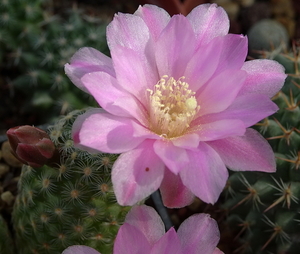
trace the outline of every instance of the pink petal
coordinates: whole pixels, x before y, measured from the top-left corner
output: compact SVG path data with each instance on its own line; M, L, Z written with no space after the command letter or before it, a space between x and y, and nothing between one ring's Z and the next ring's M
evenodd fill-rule
M159 36L162 31L166 26L170 20L170 15L163 9L158 7L158 6L147 4L143 6L139 6L138 10L133 14L136 15L142 18L146 24L153 39L156 40Z
M177 175L173 174L170 170L166 169L165 171L163 180L160 187L160 191L164 205L167 207L172 208L177 208L184 207L191 204L194 200L194 196L189 189L185 186L183 184L179 175Z
M93 48L88 47L84 47L77 51L70 60L70 64L65 64L65 71L68 76L73 83L78 87L84 91L88 92L84 85L81 81L81 77L88 73L99 71L105 72L114 77L115 73L112 64L112 60L108 57L102 53Z
M177 232L179 238L183 249L183 254L213 254L219 241L220 235L218 227L217 222L213 219L207 214L197 214L191 216L184 221L179 228ZM191 230L195 228L197 230Z
M224 71L229 69L236 70L241 69L245 61L248 51L248 38L242 35L233 34L229 34L223 37L222 37L221 41L219 44L222 48L222 52L220 55L219 63L218 67L215 72L216 74Z
M238 136L227 138L222 140L218 140L207 143L216 150L219 154L224 162L230 169L238 171L252 171L275 172L276 169L275 157L271 147L268 143L258 132L254 130L249 128L243 136Z
M100 253L94 249L90 247L81 245L74 245L72 246L71 246L66 249L61 253L64 254L102 254Z
M227 119L237 119L242 120L246 128L255 124L266 117L271 115L277 111L279 107L275 103L271 101L267 95L259 94L245 94L237 97L233 103L225 110L219 113L206 115L196 120L199 122L210 122Z
M194 151L188 150L187 153L189 158L189 162L184 169L180 171L180 175L183 183L194 195L198 197L202 200L207 203L215 203L218 199L220 194L223 189L228 178L228 172L226 168L224 163L216 151L204 142L200 142L198 151Z
M202 141L208 141L221 139L227 137L239 135L243 135L245 133L246 127L245 129L245 124L240 120L234 120L230 119L218 120L217 118L215 122L209 122L209 117L200 117L200 118L196 120L192 123L193 125L194 126L190 128L190 131L194 131L195 132L199 135L199 139ZM208 120L207 124L204 120Z
M102 108L111 113L115 115L126 117L133 117L137 119L145 125L147 124L147 114L142 106L136 98L119 86L116 79L106 73L102 72L94 72L83 76L81 80L85 87L93 96Z
M115 15L113 21L108 25L107 30L107 35L108 45L112 53L116 47L120 46L131 49L138 52L143 52L148 42L150 37L149 30L146 24L142 18L136 15L119 13Z
M240 90L243 85L243 83L246 78L246 72L244 71L226 70L215 77L207 83L203 89L197 93L197 101L200 106L199 115L203 115L208 114L220 112L226 109L232 104Z
M120 153L128 151L136 147L148 137L156 136L130 118L124 118L112 115L106 112L102 109L91 109L84 114L79 116L73 124L72 136L77 147L92 152Z
M171 140L174 146L180 147L183 148L197 148L199 143L200 139L199 135L195 133L189 133L191 134L186 134L182 136L178 137L175 138Z
M172 228L164 235L163 235L159 241L155 243L151 250L151 254L182 254L180 239L178 237L174 228Z
M150 50L150 47L141 51L137 51L130 48L126 48L121 46L115 46L113 51L111 52L118 82L125 89L132 94L143 104L147 106L148 98L150 94L147 92L147 88L153 90L154 85L158 82L160 78L157 71L156 65L154 62L154 56L152 50Z
M183 76L186 65L193 55L195 51L195 36L191 26L189 22L184 15L174 15L166 27L162 32L155 45L155 55L158 71L160 76L166 75L174 77L176 80Z
M157 140L154 144L154 150L157 155L171 171L175 174L176 174L185 167L188 162L188 157L185 149L180 147L174 146L172 142L168 140Z
M150 35L149 30L144 20L140 17L136 15L126 14L119 13L119 14L115 16L112 22L108 25L107 34L108 44L110 48L116 74L118 81L122 86L125 89L136 96L141 102L145 101L145 96L147 96L146 89L154 86L160 78L158 75L154 60L153 45L152 39Z
M150 254L151 247L147 240L140 230L137 228L127 223L124 223L120 228L116 237L114 245L113 252L115 254L130 254L137 253Z
M220 250L221 249L216 248L212 254L223 254L225 253Z
M287 76L284 72L284 67L276 61L264 59L254 60L245 62L243 68L248 74L247 78L242 89L241 88L240 94L246 94L251 93L260 94L264 94L270 97L274 96L282 87L284 83L284 81Z
M224 36L215 38L208 44L199 48L191 58L191 59L188 63L184 76L187 77L187 82L189 83L192 90L196 91L212 77L215 72L216 75L226 70L230 69L233 70L239 70L243 66L247 52L248 47L247 44L247 38L240 35L233 34L229 34Z
M186 82L190 85L190 89L196 91L204 85L211 78L215 71L218 66L219 62L220 55L222 54L222 46L223 37L218 37L214 39L209 44L202 46L196 51L187 64L184 75L186 78Z
M154 208L144 205L140 205L142 206L134 206L129 212L126 216L125 222L139 229L139 230L146 238L148 242L152 245L160 239L165 233L165 227L163 222L161 218L157 213Z
M187 16L192 26L197 37L198 46L206 44L210 42L214 38L218 36L223 36L227 34L229 30L229 20L227 14L223 8L219 7L215 4L201 4L192 10Z
M112 180L117 200L120 205L133 205L149 196L151 194L158 189L162 181L165 167L163 163L153 151L153 140L145 140L140 146L128 152L121 154L113 166L112 173Z

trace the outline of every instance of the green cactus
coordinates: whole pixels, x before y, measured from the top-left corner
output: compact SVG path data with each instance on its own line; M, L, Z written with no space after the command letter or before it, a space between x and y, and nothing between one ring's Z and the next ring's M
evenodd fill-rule
M299 49L294 45L293 52L280 54L272 52L264 52L264 56L276 60L284 66L288 75L283 88L273 99L275 103L279 106L279 112L259 123L256 127L270 143L277 159L277 172L272 174L254 172L232 173L229 179L226 187L223 193L225 200L221 206L228 214L227 221L236 236L234 240L239 241L240 246L235 253L250 253L257 254L270 253L277 254L282 253L295 254L299 253L300 243L300 211L299 207L300 193L300 109L300 80L299 69L300 71Z
M3 65L0 64L0 70L7 75L5 79L9 84L19 92L23 94L24 102L22 109L25 112L35 112L39 119L40 123L50 122L54 119L61 113L67 112L73 109L80 109L89 106L96 106L93 98L84 93L71 83L64 73L64 66L78 49L84 46L93 47L109 55L105 34L107 23L106 21L85 15L81 10L74 8L70 9L65 15L52 14L51 1L47 0L2 0L0 4L0 59Z
M60 163L53 167L45 166L33 168L24 164L18 186L19 191L12 214L15 233L15 239L19 254L42 253L60 254L68 245L81 244L90 246L105 254L111 254L115 236L130 207L123 207L118 205L113 191L110 175L111 167L117 155L107 154L93 154L74 148L71 133L72 124L78 115L84 112L76 110L70 113L61 119L54 125L49 128L49 135L60 153Z
M14 254L14 245L9 231L7 226L6 222L0 214L0 251L1 254Z

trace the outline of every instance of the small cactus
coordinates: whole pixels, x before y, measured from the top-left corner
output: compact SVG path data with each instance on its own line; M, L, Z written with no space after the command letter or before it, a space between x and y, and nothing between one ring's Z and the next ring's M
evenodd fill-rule
M265 50L269 51L273 49L275 51L280 52L287 46L289 39L288 33L286 29L282 24L275 20L269 19L263 19L255 24L250 28L248 32L249 46L249 52L251 56L257 56L256 52L260 50Z
M67 246L78 244L87 245L96 249L103 254L111 254L115 236L130 207L122 207L117 204L113 190L110 175L111 167L117 156L110 154L93 154L74 148L71 133L72 123L82 111L74 111L62 118L54 125L49 127L49 135L60 155L60 161L56 166L52 167L45 165L38 168L33 168L27 164L23 166L18 188L19 192L13 210L13 221L15 233L15 238L19 254L40 253L60 254Z

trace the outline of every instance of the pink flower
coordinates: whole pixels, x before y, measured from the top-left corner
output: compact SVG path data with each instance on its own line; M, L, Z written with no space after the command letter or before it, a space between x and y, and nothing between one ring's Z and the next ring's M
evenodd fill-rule
M247 36L228 34L229 20L224 10L214 4L204 4L197 7L186 17L182 15L175 15L171 17L161 8L151 5L142 6L133 14L117 14L107 28L107 37L112 59L92 48L82 48L71 58L71 63L66 65L65 70L70 79L80 88L94 96L103 109L93 109L78 118L73 127L73 138L78 147L93 152L122 153L114 165L112 171L112 179L117 199L121 205L132 205L146 197L159 188L165 205L169 207L182 207L192 202L194 195L209 203L216 203L229 175L226 167L238 171L254 171L275 172L275 159L271 148L258 132L247 128L275 112L279 108L269 99L280 90L286 77L283 67L275 61L267 60L256 60L245 62L247 51Z
M198 214L191 216L181 224L177 232L172 228L165 233L164 225L160 217L152 207L144 206L135 206L127 215L124 223L119 230L114 245L113 254L130 254L134 253L153 254L161 254L165 253L180 254L219 254L223 253L216 247L220 237L218 227L216 221L211 218L206 214ZM62 253L65 254L100 254L90 247L82 246L71 246Z

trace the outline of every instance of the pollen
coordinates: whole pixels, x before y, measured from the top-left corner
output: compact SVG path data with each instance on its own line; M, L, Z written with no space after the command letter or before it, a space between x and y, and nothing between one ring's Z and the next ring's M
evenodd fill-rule
M189 84L184 81L184 76L176 80L172 77L164 75L155 86L153 90L148 89L149 95L149 104L150 108L149 113L149 129L162 137L169 139L183 135L187 131L197 112L199 111L200 107L195 97L195 92L189 89Z

